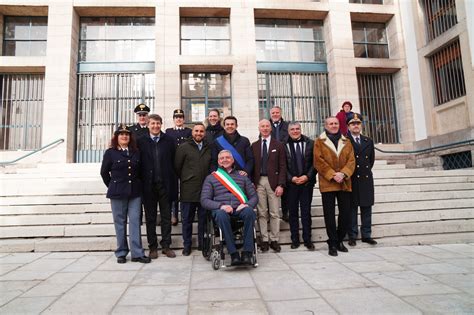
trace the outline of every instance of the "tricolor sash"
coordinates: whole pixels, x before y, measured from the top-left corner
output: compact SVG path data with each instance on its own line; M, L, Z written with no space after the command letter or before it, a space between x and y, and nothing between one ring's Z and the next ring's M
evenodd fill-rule
M242 169L246 168L245 167L245 162L241 155L239 153L235 148L235 147L231 145L223 135L220 135L216 140L222 148L231 152L234 159L240 167Z
M226 171L218 167L217 171L213 172L212 175L225 187L239 200L241 204L247 203L248 199L244 192L242 190L232 178Z

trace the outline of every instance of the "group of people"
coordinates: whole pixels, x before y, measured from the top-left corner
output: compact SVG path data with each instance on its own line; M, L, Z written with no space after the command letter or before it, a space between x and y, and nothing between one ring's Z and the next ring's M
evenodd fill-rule
M303 244L308 250L315 251L311 233L312 220L311 206L317 174L321 195L330 256L338 256L338 251L347 252L342 240L348 235L350 246L355 246L358 233L357 213L360 206L362 224L361 229L362 241L373 245L377 243L371 236L371 207L374 202L372 167L374 163L374 147L371 139L362 135L362 116L351 111L353 104L344 101L342 113L325 119L325 131L314 140L303 135L300 122L284 122L280 107L276 106L270 110L270 120L262 119L258 123L259 138L252 144L247 137L239 134L237 117L231 116L221 118L219 110L211 109L205 122L193 124L192 129L185 127L184 111L179 108L173 112L174 127L162 131L162 118L157 114L150 114L150 108L144 104L136 105L137 124L130 126L121 125L114 133L110 147L104 154L101 172L110 199L117 239L116 257L118 263L125 263L127 254L131 251L131 260L147 264L158 257L157 222L160 217L162 254L170 258L177 256L171 248L171 226L177 224L181 212L183 246L182 255L189 256L192 250L192 226L197 212L198 230L198 250L202 250L206 221L206 210L210 212L223 234L232 265L250 264L254 246L253 229L256 220L261 236L260 250L280 252L280 220L288 221L290 228L292 250L300 247L299 222L301 218ZM235 247L230 220L233 215L244 221L243 236L244 243L241 254ZM142 205L144 209L149 255L145 255L141 239ZM335 203L336 199L339 211L337 226L335 216ZM129 224L130 248L127 240L127 217Z

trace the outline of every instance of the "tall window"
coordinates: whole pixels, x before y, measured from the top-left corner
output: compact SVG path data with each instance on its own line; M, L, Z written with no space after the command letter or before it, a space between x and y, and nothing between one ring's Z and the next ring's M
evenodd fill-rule
M457 40L450 44L430 57L435 93L436 105L440 105L449 101L465 95L466 93L460 45L459 44L459 40Z
M260 115L260 119L269 118L269 112L272 106L280 106L282 109L282 115L285 120L290 121L297 121L301 123L304 134L313 139L323 131L324 119L330 115L330 103L327 73L289 73L267 72L259 72L258 77L259 109Z
M5 56L46 56L47 25L47 17L29 17L7 16L4 19L3 54Z
M354 56L362 58L389 58L389 54L388 43L386 33L385 24L381 23L367 23L353 22L352 27L354 51Z
M457 16L456 9L455 0L439 0L435 1L431 0L421 0L425 15L427 34L428 40L432 40L438 36L445 32L457 24Z
M349 0L349 3L353 3L370 4L383 4L383 0Z
M359 97L361 112L365 120L364 133L373 139L375 143L399 143L396 107L392 75L388 74L357 74Z
M154 17L88 17L86 18L81 18L80 43L79 62L112 62L155 61L155 21Z
M307 20L264 19L263 19L255 19L256 31L257 61L280 61L303 62L325 62L326 58L323 34L323 21Z
M1 102L0 111L1 122L0 127L0 150L33 150L41 147L41 133L43 109L44 81L44 74L0 74L0 98Z
M194 17L183 17L181 20L181 55L226 55L230 54L230 37L229 18L216 18Z
M209 110L216 108L220 110L224 117L231 114L231 75L228 73L182 73L181 76L182 81L181 88L182 94L181 98L182 102L182 107L185 112L186 117L185 117L188 122L202 122L205 118Z

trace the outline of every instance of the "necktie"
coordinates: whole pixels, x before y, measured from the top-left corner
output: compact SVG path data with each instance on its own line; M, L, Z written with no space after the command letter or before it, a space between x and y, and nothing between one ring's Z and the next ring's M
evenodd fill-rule
M280 135L279 124L277 123L274 124L275 128L275 137L279 142L280 140Z
M128 149L123 149L123 150L128 157L129 154Z
M303 157L301 149L300 144L298 141L296 144L296 162L297 166L298 176L301 176L303 173Z
M199 151L201 151L202 147L202 143L199 143L198 146Z
M261 170L261 174L265 176L267 175L267 168L268 152L266 142L268 141L265 139L263 139L262 157Z
M153 139L154 142L157 143L159 138L158 136L154 136Z
M360 144L360 138L358 137L356 137L356 141L359 146Z

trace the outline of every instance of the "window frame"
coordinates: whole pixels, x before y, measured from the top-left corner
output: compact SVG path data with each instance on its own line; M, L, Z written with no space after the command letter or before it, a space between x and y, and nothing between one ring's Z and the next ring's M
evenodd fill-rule
M354 57L357 58L386 59L390 59L390 54L389 43L387 33L387 23L371 22L359 22L353 21L351 24L352 35L353 37ZM368 41L368 33L367 29L370 28L366 25L375 25L373 24L380 25L384 25L383 30L386 41L385 43L374 42ZM369 56L369 50L370 52L369 46L377 46L382 47L380 46L386 47L386 57L379 57L381 56L373 57ZM358 41L354 40L354 24L358 24L363 25L362 29L358 29L364 31L364 41ZM355 45L360 45L365 47L365 56L357 56L356 53ZM373 28L375 27L370 27Z
M180 19L180 55L189 56L203 55L206 56L220 56L231 55L232 51L231 42L230 17L193 17L181 16ZM199 25L204 28L203 30L204 38L189 38L183 37L183 25L183 21L188 20L203 20L203 25ZM208 21L211 19L227 20L227 24L219 26L226 26L227 30L227 38L208 38L207 35ZM191 54L188 52L183 52L183 42L192 42L195 41L204 41L204 54ZM207 42L221 42L228 43L228 52L223 54L207 54L208 49Z
M4 16L3 23L3 35L2 56L46 56L47 50L47 43L48 21L48 16ZM28 32L29 39L16 39L6 38L6 30L9 19L14 19L16 18L25 18L29 19ZM31 44L28 45L28 55L15 55L17 54L10 55L6 55L6 51L7 43L13 43L11 42L18 43L16 42L30 43L34 42L35 43L45 43L44 54L32 55ZM31 30L33 26L33 18L41 19L46 19L46 25L45 23L46 30L45 39L31 39Z

